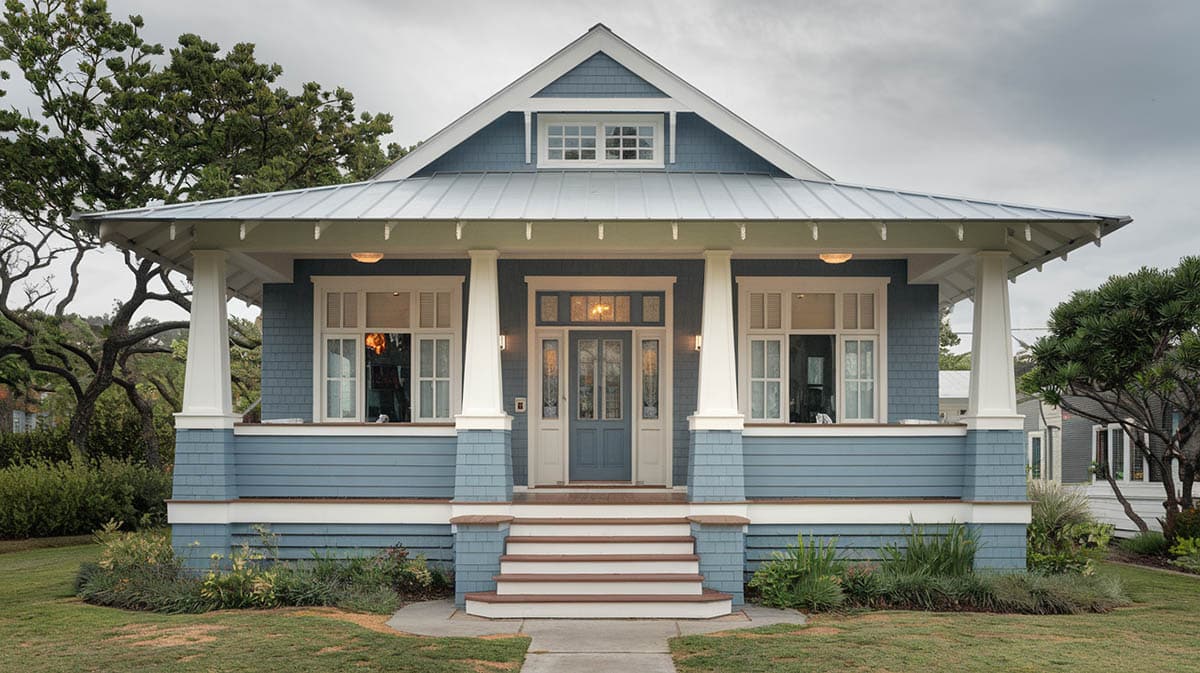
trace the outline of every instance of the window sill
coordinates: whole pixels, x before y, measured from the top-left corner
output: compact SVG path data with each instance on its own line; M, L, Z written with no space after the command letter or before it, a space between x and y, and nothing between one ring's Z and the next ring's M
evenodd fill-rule
M454 423L286 423L261 423L257 424L235 424L233 433L237 436L378 436L401 437L454 437L458 434Z
M902 437L965 436L968 428L963 424L953 424L859 423L811 424L787 423L765 424L761 423L747 423L743 430L743 437Z

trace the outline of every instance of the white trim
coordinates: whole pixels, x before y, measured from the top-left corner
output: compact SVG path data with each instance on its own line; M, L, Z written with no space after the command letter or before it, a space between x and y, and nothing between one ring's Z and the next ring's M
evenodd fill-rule
M454 424L436 425L418 425L391 423L322 424L277 424L235 425L233 429L236 436L340 436L363 437L378 436L401 437L455 437L457 433Z
M682 107L693 111L794 178L827 180L831 178L768 136L615 35L606 26L598 25L462 116L376 175L378 179L408 178L440 156L507 112L520 109L542 89L596 53L601 51L666 94Z
M622 168L639 169L664 167L663 147L664 123L662 114L618 115L590 114L539 114L537 118L537 168ZM653 128L653 148L654 158L650 160L603 159L606 137L605 126L648 126ZM595 148L596 158L592 160L549 159L548 129L550 125L561 126L595 126Z
M836 400L836 421L885 423L888 418L888 288L891 278L884 276L841 277L819 276L751 276L739 275L735 279L738 295L737 335L739 344L746 344L738 351L738 387L741 411L749 422L772 422L772 419L750 419L750 339L785 339L784 354L789 336L804 334L831 335L835 337L834 361ZM875 419L845 419L845 389L844 346L846 340L873 340L875 344ZM791 294L798 293L830 293L834 295L834 327L829 329L798 329L792 327ZM875 298L875 326L870 329L851 329L843 327L843 295L856 294L873 294ZM773 292L780 294L780 327L776 329L750 329L750 293ZM786 423L790 402L790 365L789 358L784 357L781 362L784 384L781 396L781 417L773 420Z
M922 424L884 425L793 424L779 425L747 425L743 431L743 437L931 437L966 436L967 428L962 425Z
M173 415L175 429L232 429L236 423L241 421L241 417L233 414L227 415L178 412Z
M512 427L512 418L509 414L497 415L473 415L459 414L454 416L455 426L458 430L500 430L511 431Z
M960 419L960 422L966 425L969 430L1024 430L1024 417L1019 415L1015 416L974 416L966 415Z
M672 98L666 97L640 98L603 98L533 97L514 105L513 111L519 111L543 113L595 112L604 113L614 112L621 113L664 113L688 111Z
M639 438L643 429L661 426L667 438L660 459L664 463L665 485L672 486L673 387L674 351L674 295L675 276L526 276L527 295L526 356L528 452L528 480L535 485L569 484L569 365L570 333L571 329L591 331L627 331L631 333L633 353L631 386L633 391L631 439L632 447L631 483L646 482L639 473ZM663 326L608 326L603 324L562 326L538 326L537 293L542 292L593 292L597 290L615 292L663 292ZM660 418L652 422L643 420L637 403L640 398L640 369L636 367L640 353L640 338L660 337ZM546 339L559 339L559 419L542 419L541 342ZM540 478L544 471L539 464L540 458L551 458L539 450L539 443L548 431L559 447L556 465L559 473L552 481Z
M1036 479L1040 481L1054 481L1046 477L1047 469L1047 461L1046 438L1044 429L1036 431L1030 431L1026 433L1026 464L1027 474L1029 479ZM1033 473L1034 464L1033 447L1033 443L1036 438L1039 442L1040 455L1037 462L1038 475L1035 477Z
M1027 524L1030 520L1030 504L1023 502L836 502L824 501L783 503L773 502L704 503L616 505L570 505L554 506L506 503L484 504L459 504L446 501L425 503L346 502L274 502L233 500L226 502L208 502L168 501L168 519L171 524L288 523L331 524L350 523L379 524L449 524L451 517L470 515L500 515L520 518L552 515L563 517L680 517L692 515L729 515L747 517L752 524L866 524L907 525L910 520L920 524L958 523Z

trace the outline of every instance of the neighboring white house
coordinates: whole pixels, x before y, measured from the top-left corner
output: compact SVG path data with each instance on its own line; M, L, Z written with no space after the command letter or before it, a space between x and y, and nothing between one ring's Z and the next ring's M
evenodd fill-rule
M943 423L959 423L967 414L969 398L971 372L967 370L940 370L939 375L939 421Z

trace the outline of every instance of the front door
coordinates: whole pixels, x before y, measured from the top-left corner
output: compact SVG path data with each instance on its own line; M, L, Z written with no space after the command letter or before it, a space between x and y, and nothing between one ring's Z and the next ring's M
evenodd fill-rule
M570 335L570 385L569 478L573 481L631 481L632 450L631 434L631 333L627 331L610 331L588 332L572 331Z

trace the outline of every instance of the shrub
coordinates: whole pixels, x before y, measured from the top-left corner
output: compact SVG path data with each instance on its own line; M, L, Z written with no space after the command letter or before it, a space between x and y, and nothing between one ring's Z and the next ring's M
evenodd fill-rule
M1173 530L1169 533L1168 537L1172 539L1181 538L1200 538L1200 508L1193 508L1182 510L1175 518Z
M834 609L845 601L840 577L845 568L845 563L839 558L835 540L822 542L811 536L807 542L801 534L795 546L789 545L785 551L774 552L772 559L762 564L752 577L750 587L757 590L764 604L775 607L803 609L817 611Z
M83 461L58 462L32 461L0 468L0 538L44 537L90 533L111 520L122 521L131 528L165 522L165 502L171 494L171 479L168 473L123 460L102 459L94 464Z
M924 526L913 523L910 519L909 530L902 545L893 543L885 546L880 550L881 569L892 574L926 574L940 576L964 576L972 571L976 552L978 548L978 534L963 524L951 522L944 534L929 533Z
M88 603L137 610L149 610L168 613L196 613L213 609L217 605L202 595L199 581L184 571L171 546L169 531L163 530L150 530L133 533L120 531L118 522L109 522L96 536L102 549L97 563L83 565L76 577L75 593Z
M264 567L262 554L251 550L248 544L244 544L230 555L227 569L220 568L224 557L215 553L212 558L212 566L202 581L200 591L201 595L214 604L226 609L276 607L279 603L275 588L276 572Z
M1170 549L1170 554L1175 557L1171 562L1173 565L1192 572L1200 572L1200 537L1177 537L1175 542Z
M1036 573L994 575L989 579L996 609L1005 612L1046 615L1057 614L1103 613L1129 603L1123 592L1119 581L1113 578L1064 574L1048 575Z
M1169 545L1164 535L1156 531L1148 531L1139 533L1131 538L1121 540L1118 544L1121 549L1131 554L1146 556L1161 556L1167 553Z
M1086 497L1082 492L1063 488L1055 484L1034 481L1029 484L1029 496L1032 502L1032 518L1027 530L1027 566L1029 570L1044 573L1063 573L1092 574L1095 570L1095 559L1106 549L1112 533L1112 526L1097 523L1091 515Z

